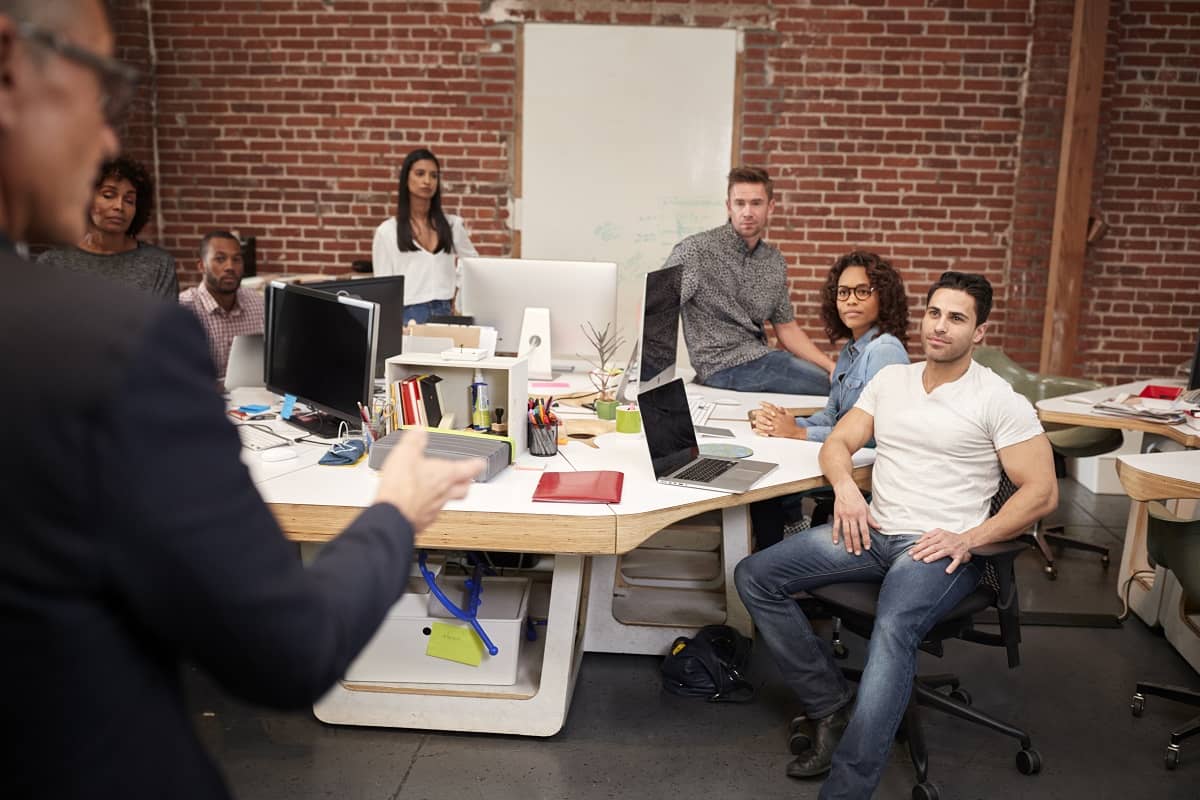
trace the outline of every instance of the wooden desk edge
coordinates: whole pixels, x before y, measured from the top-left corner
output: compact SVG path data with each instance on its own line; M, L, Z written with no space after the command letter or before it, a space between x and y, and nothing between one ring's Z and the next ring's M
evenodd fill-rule
M1200 498L1200 483L1162 475L1136 468L1118 459L1116 465L1119 478L1127 494L1134 500L1141 502L1182 498Z
M1121 417L1108 417L1092 414L1082 414L1038 409L1037 412L1040 420L1044 422L1099 428L1123 430L1133 430L1165 436L1189 448L1200 448L1200 435L1192 434L1175 426L1170 426L1143 420Z
M416 537L415 546L434 549L461 549L589 555L611 555L628 552L668 525L707 511L745 504L828 485L822 476L811 479L756 489L741 495L715 493L705 500L653 511L624 515L611 513L592 516L564 516L482 512L443 511L434 524ZM288 539L299 542L327 543L342 532L364 509L357 507L275 503L268 505ZM871 466L855 468L853 475L858 485L864 489L870 488Z
M420 548L576 554L585 555L610 555L615 553L616 517L611 513L592 516L555 517L550 515L443 511L434 524L416 536L415 545ZM327 543L338 535L365 509L357 507L291 504L270 504L270 508L287 537L293 541Z

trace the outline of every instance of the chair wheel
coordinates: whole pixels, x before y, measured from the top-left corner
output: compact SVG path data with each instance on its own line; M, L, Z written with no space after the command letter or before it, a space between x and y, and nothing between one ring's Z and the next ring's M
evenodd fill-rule
M1180 752L1177 746L1171 745L1166 750L1164 758L1164 765L1167 770L1172 770L1176 769L1179 763L1180 756Z
M1024 775L1031 775L1038 774L1041 770L1042 765L1040 755L1034 748L1021 749L1016 756L1016 765L1019 772Z
M1134 717L1141 717L1145 709L1145 696L1140 693L1134 693L1131 703L1131 712Z
M832 651L835 658L841 660L848 658L849 652L848 648L840 640L832 644Z
M960 688L957 688L949 693L949 697L967 706L971 706L973 701L972 697L968 691Z
M913 800L940 800L940 793L936 785L931 782L925 782L914 786L911 796Z
M1049 580L1056 580L1058 576L1057 567L1053 564L1046 564L1043 568L1043 570Z

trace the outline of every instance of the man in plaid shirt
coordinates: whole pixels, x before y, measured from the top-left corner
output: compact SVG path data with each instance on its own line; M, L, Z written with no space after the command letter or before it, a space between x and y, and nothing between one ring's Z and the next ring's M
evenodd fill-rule
M264 330L264 305L262 296L258 292L240 287L244 268L240 242L233 234L226 231L215 231L204 235L200 247L200 266L203 272L203 281L199 286L185 290L179 297L179 302L193 312L205 329L211 354L218 376L218 382L223 384L232 342L235 336L247 334L262 334Z

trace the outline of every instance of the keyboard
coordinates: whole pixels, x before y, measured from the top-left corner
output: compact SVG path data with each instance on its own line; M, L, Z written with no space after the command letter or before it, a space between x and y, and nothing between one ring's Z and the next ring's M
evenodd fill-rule
M1177 403L1184 403L1196 405L1200 403L1200 388L1184 391L1177 399Z
M265 427L251 424L236 425L243 448L256 451L260 451L291 444L291 440L272 432Z
M706 458L696 462L678 474L671 476L671 479L705 482L710 481L732 468L737 463L733 461Z
M713 403L702 397L691 397L688 402L690 415L692 419L693 425L703 425L707 423L715 408Z

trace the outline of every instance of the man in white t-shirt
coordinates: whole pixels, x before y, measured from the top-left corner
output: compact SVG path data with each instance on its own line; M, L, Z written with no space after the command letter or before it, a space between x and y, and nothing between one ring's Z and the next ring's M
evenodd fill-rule
M970 561L973 547L1014 538L1057 506L1057 490L1051 450L1031 405L996 374L972 360L972 349L983 340L992 300L992 287L982 276L946 271L929 291L921 331L926 362L884 367L868 384L856 404L839 422L819 453L822 470L836 492L833 523L792 537L743 560L736 568L736 587L789 686L796 692L812 730L794 724L788 776L802 778L828 774L820 798L867 798L876 789L910 695L918 645L935 622L977 587L981 571ZM792 595L809 588L852 581L882 581L876 622L857 698L836 665L827 642L816 635ZM877 446L870 505L852 480L851 455L874 436ZM995 516L987 516L1003 470L1019 489Z

